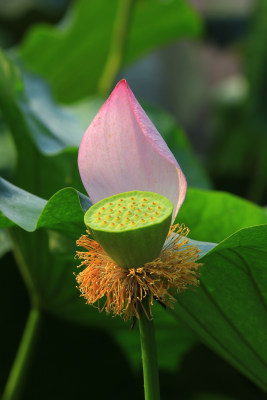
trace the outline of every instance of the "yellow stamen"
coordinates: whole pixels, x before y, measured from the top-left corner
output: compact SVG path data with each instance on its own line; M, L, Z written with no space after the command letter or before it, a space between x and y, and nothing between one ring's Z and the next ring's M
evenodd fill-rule
M92 239L87 235L82 235L76 244L88 250L83 252L78 251L76 256L82 260L80 267L86 267L83 271L78 274L76 278L82 295L88 304L93 305L101 310L105 309L107 313L111 312L115 315L120 315L126 320L134 316L139 317L139 313L142 306L142 299L148 296L149 302L149 310L145 310L148 318L152 318L152 307L154 299L159 300L171 308L176 300L174 296L175 294L183 291L189 287L196 287L198 284L199 272L201 264L195 262L199 256L200 250L195 245L188 245L187 235L190 230L182 225L174 225L170 229L164 246L159 257L151 262L147 263L142 267L137 268L125 269L121 268L114 263L97 242ZM103 306L99 307L99 299L105 298Z

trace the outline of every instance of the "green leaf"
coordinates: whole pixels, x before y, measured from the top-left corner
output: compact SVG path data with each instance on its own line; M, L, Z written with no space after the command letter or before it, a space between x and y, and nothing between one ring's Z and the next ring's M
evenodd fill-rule
M13 226L15 224L28 232L32 232L40 228L51 229L64 232L67 235L78 238L78 237L84 229L84 225L83 221L84 213L82 209L81 204L88 209L91 203L87 197L71 188L65 188L56 193L48 202L19 188L0 178L0 198L1 204L0 209L3 214L0 217L0 221L1 227Z
M52 99L46 85L36 78L26 75L22 78L20 71L4 52L0 50L0 105L3 116L11 131L16 149L16 169L13 178L13 183L22 188L41 197L50 197L52 193L69 184L83 190L77 167L77 148L85 129L76 114L66 108L56 105Z
M96 93L98 83L105 65L109 51L114 23L118 5L118 0L111 1L107 0L78 0L74 5L65 21L55 28L50 26L40 25L31 30L19 49L19 54L29 69L43 76L51 83L57 99L69 102ZM199 17L188 4L185 0L162 2L164 1L144 0L146 1L136 1L129 34L124 62L127 63L132 62L146 53L170 42L180 37L191 36L195 37L201 32L202 25Z
M78 147L87 124L82 124L76 114L70 107L63 106L56 104L52 97L49 89L46 83L41 79L29 74L24 71L19 69L13 61L2 51L0 51L0 70L1 74L0 85L1 90L0 99L0 104L5 118L12 130L15 139L20 136L27 137L28 135L42 153L48 155L55 155L67 148ZM13 121L15 111L17 114L18 121ZM19 123L22 125L20 128Z
M189 235L192 239L213 242L219 242L241 228L267 223L267 212L262 208L248 201L231 194L223 192L202 190L193 188L189 188L183 205L177 217L176 221L182 222L191 229Z
M199 36L203 28L200 16L186 1L175 1L163 2L151 0L147 0L143 2L137 2L130 31L126 50L125 63L133 62L148 52L166 44L175 39L187 37L194 37Z
M227 360L263 389L267 391L267 347L266 338L267 316L267 224L243 229L234 234L215 247L200 260L204 263L199 288L194 292L185 292L179 296L173 315L190 327L205 343Z

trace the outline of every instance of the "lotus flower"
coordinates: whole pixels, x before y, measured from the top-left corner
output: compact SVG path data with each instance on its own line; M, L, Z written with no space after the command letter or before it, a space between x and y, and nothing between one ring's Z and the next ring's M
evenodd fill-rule
M115 194L135 190L154 192L166 196L174 205L173 218L174 220L184 200L187 186L186 180L176 160L161 136L140 105L125 80L121 80L117 85L92 122L84 135L79 149L78 164L81 178L84 186L93 203Z
M200 264L195 263L200 251L196 246L188 245L187 233L188 229L183 226L173 225L167 234L172 218L174 220L185 198L187 184L180 167L161 136L136 99L125 80L121 80L102 107L85 133L79 149L78 164L82 181L94 205L86 214L85 221L94 239L84 234L76 243L87 251L77 251L77 257L83 260L81 266L87 267L76 277L80 290L89 305L97 303L106 295L105 310L127 319L133 316L138 318L143 297L148 297L149 310L146 310L147 317L152 316L151 306L154 298L170 307L175 299L170 292L183 290L189 286L197 286ZM156 194L159 198L163 196L169 205L170 212L163 222L151 223L162 212L156 211L151 205L148 209L149 223L139 216L145 203ZM132 215L131 209L127 209L126 205L136 209L132 218L138 218L139 229L127 227L138 223L116 214L125 212ZM166 230L167 238L164 245L165 236L160 240L162 232L153 228L161 229L160 223L164 223L169 220ZM150 252L157 241L160 245L158 253ZM141 192L140 207L135 206ZM153 227L146 230L145 224ZM152 205L158 204L152 200ZM118 212L117 206L122 207ZM120 233L120 226L124 231Z

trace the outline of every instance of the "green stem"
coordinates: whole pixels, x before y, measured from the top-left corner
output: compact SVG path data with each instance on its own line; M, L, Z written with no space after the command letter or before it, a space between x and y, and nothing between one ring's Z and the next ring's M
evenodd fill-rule
M119 2L117 15L115 19L114 28L112 35L110 49L106 64L99 82L99 89L98 87L99 94L105 96L109 93L121 65L124 53L127 36L129 30L131 14L132 8L133 8L134 0L120 0Z
M40 324L41 317L40 313L37 309L33 308L30 312L23 334L19 348L8 379L3 395L2 400L15 400L19 399L29 368L31 359L35 345Z
M140 313L139 325L141 345L142 352L143 372L144 382L145 400L160 400L159 377L158 372L157 357L155 336L153 320L148 319L144 311L142 309ZM144 308L148 305L148 301L143 301Z

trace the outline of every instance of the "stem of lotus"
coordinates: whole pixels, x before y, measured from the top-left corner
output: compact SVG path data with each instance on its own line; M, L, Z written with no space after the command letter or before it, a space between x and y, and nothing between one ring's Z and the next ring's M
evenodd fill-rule
M39 330L41 319L40 313L37 309L33 308L30 312L23 334L19 348L11 370L9 376L3 395L2 400L15 400L19 399L22 390L25 382L34 350L37 337Z
M106 96L110 91L121 65L122 61L129 29L131 16L134 3L134 0L120 0L118 7L117 15L115 19L114 27L112 36L111 41L109 53L106 64L101 77L99 83L98 91L100 95Z
M153 320L149 319L143 310L141 310L140 313L139 325L140 335L142 354L143 370L144 384L145 400L160 400L159 377L158 372L157 357L155 336ZM148 307L148 301L146 297L143 301L144 307Z

